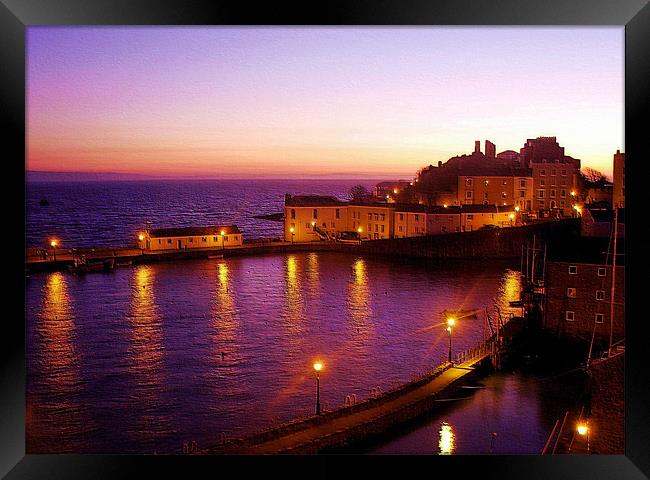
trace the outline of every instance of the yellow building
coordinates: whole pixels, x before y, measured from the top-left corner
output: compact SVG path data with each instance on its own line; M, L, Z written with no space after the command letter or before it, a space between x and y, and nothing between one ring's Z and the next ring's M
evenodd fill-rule
M415 204L396 204L394 214L394 238L400 238L418 236L422 236L427 234L427 217L425 205Z
M348 206L348 231L357 231L362 239L371 240L384 239L393 238L394 212L395 204L351 203Z
M428 208L427 213L427 235L435 235L459 232L460 230L461 207L455 206L439 207L441 206L433 206Z
M138 248L149 251L176 250L183 250L201 248L221 248L238 247L243 245L243 235L236 225L228 226L200 227L169 228L157 229L141 232L138 236Z
M306 242L323 240L336 237L339 233L348 230L348 204L330 196L318 196L314 195L294 196L287 194L285 198L284 219L284 241Z
M463 232L475 231L487 225L498 227L508 227L516 225L516 212L513 205L500 206L490 205L463 205L460 216L460 227Z
M509 168L503 175L464 175L458 176L458 204L463 205L477 205L477 204L502 206L507 205L518 205L521 211L531 211L533 204L533 182L532 173L525 169L518 171Z

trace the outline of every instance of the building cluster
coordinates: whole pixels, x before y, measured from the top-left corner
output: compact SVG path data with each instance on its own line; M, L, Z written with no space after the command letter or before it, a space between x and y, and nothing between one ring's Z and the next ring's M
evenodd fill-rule
M330 196L294 196L287 194L285 198L285 227L284 236L286 241L302 242L348 238L352 237L362 240L373 240L419 236L471 231L489 226L500 227L514 226L518 219L518 213L513 205L500 206L492 205L432 206L370 201L346 202Z

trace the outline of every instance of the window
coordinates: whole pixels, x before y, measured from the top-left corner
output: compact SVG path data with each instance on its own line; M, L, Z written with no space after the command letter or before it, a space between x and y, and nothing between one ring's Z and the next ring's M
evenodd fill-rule
M340 219L340 209L337 208L335 211L335 217L336 219Z
M471 178L467 178L465 181L465 186L468 187L472 187L473 185L473 179Z
M239 236L237 235L234 236L235 241L239 241Z
M224 239L224 241L228 241L228 236L227 235L223 237Z
M603 290L597 290L596 293L596 300L597 300L601 301L605 299L605 291Z
M552 189L551 191L550 189L550 198L555 198L556 196L556 190Z
M541 169L540 172L539 176L540 175L541 176L545 176L545 169Z
M383 223L381 226L381 231L382 233L385 232L385 226Z
M538 198L541 199L545 198L545 190L540 190L542 189L538 190Z
M472 199L473 197L473 192L471 191L466 191L466 199Z
M520 179L520 188L526 188L526 179Z
M576 298L576 288L570 287L571 288L567 288L567 297L572 298Z
M545 186L545 181L546 180L542 179L540 181L540 186L543 186L541 187Z
M371 232L372 230L372 226L369 222L368 226L367 224L368 232Z
M162 243L161 239L158 239L158 244L160 245Z
M398 227L398 231L401 232L403 231L403 227L401 225Z
M565 190L561 190L560 193L560 198L565 198L566 196L566 192Z
M606 276L606 267L599 267L597 273L597 275L600 277L602 277Z
M381 221L385 221L385 214L381 214Z
M380 231L378 229L379 225L377 224L375 224L375 232L376 232Z
M417 214L415 214L415 221L418 222L419 222L419 215Z
M551 171L551 176L555 176L556 175L556 171L557 170L553 169Z
M193 238L189 238L189 243L193 243Z
M372 213L368 213L368 220L372 220Z
M213 242L217 242L217 238L215 235L213 238Z
M167 241L168 244L171 244L172 242L171 238L170 240L169 238Z
M564 176L568 175L567 174L567 170L566 169L562 169L561 171L561 175Z
M467 215L467 220L473 220L473 215Z
M568 271L568 273L574 275L572 274L577 274L577 266L573 265L570 265Z
M504 199L507 197L506 192L501 192L501 198Z
M575 316L573 311L566 311L565 313L565 317L566 321L573 321L575 320Z
M313 209L313 218L315 219L319 218L318 217L317 209Z
M485 192L484 195L484 199L488 200L486 199L488 199L488 192Z
M565 207L565 201L563 200L560 201L560 206L563 207Z
M403 221L404 219L404 214L402 213L400 213L399 216L400 221Z
M207 238L206 237L202 237L202 242L207 242Z
M441 232L444 233L447 231L447 227L443 225L442 227L441 225Z
M524 190L520 190L519 192L519 196L520 198L524 198L525 196L525 192Z
M289 218L294 219L296 218L296 213L295 209L291 209L291 217Z
M604 314L600 313L596 313L595 316L595 323L604 323Z

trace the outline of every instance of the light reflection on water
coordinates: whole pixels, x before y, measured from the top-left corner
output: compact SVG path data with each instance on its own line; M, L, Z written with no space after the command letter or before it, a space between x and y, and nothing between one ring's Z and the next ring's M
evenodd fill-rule
M324 409L341 406L347 395L356 394L359 400L367 398L375 385L385 390L435 366L446 353L446 334L439 315L443 309L490 307L494 301L508 311L507 302L518 298L518 273L507 269L503 262L477 262L454 266L408 264L339 254L303 253L135 266L78 277L63 273L33 275L26 288L28 340L28 451L139 452L179 452L183 443L196 440L200 447L216 443L222 432L232 438L313 413L315 398L314 358L322 359L321 400ZM454 333L454 351L471 348L483 338L482 319L460 321ZM66 415L50 413L53 408Z

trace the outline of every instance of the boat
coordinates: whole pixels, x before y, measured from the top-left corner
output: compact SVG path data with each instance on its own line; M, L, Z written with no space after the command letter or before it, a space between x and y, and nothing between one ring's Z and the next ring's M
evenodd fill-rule
M452 318L456 319L463 318L476 318L481 309L461 310L446 310L446 309L441 312L442 318Z
M222 254L214 254L212 255L208 255L207 259L220 259L224 258L224 255Z
M48 200L44 197L39 201L39 205L44 206L48 206L50 205Z
M108 271L113 269L115 264L115 259L111 258L103 260L91 261L86 261L85 255L81 255L80 257L75 257L73 261L73 265L68 266L69 270L73 273L83 273L104 271Z
M115 263L116 266L128 266L132 265L133 261L131 260L117 260Z

